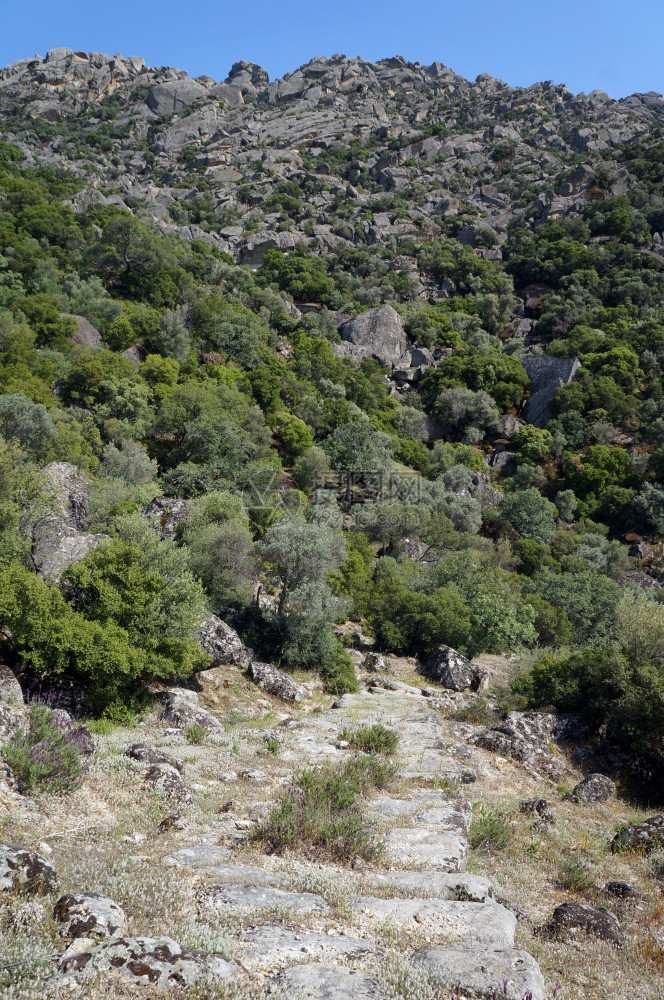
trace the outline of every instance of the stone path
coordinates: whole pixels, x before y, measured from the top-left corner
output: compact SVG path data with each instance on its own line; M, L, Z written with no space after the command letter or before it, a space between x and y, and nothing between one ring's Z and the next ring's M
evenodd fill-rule
M545 1000L544 984L538 966L529 954L514 948L515 916L495 901L489 881L466 872L471 806L466 797L441 790L440 779L467 781L475 775L441 748L442 723L418 688L373 678L369 690L342 697L327 711L285 721L279 728L282 750L275 762L271 791L276 799L288 773L311 764L344 759L351 751L338 747L340 728L382 722L401 733L397 759L402 788L398 795L377 794L366 806L384 838L386 867L353 871L296 861L280 862L251 851L251 863L240 864L232 846L197 843L164 857L163 862L195 880L200 919L212 925L218 920L229 931L228 960L237 963L237 979L267 976L275 996L298 1000L386 1000L392 994L384 970L390 953L406 963L416 981L434 982L436 988L460 988L460 995L490 998L496 991L510 1000L520 1000L530 991L531 1000Z

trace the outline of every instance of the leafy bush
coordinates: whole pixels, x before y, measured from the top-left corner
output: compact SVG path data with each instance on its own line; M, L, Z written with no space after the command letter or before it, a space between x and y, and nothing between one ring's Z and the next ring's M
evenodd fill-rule
M204 743L207 736L207 729L199 724L195 723L185 728L184 733L188 743L196 745Z
M376 830L364 817L358 801L359 797L374 788L387 788L393 779L394 771L371 756L359 756L338 767L327 766L319 770L306 770L297 775L293 785L263 823L258 826L252 837L254 841L262 844L269 853L281 854L288 850L295 850L319 859L321 854L338 863L349 864L357 857L374 861L380 856L381 847L376 841Z
M564 861L559 865L558 872L558 883L561 888L567 891L579 893L586 892L594 887L594 883L585 865L577 859L569 859Z
M59 718L46 704L32 702L29 707L28 723L3 749L4 759L27 792L46 792L61 794L72 792L81 785L88 771L88 764L86 759L87 735L81 728Z
M394 730L390 729L379 723L368 726L362 726L355 728L344 727L339 733L339 740L348 742L351 747L364 753L373 753L391 755L395 753L399 742L399 734Z
M489 853L505 849L509 844L511 837L511 828L509 819L502 813L479 805L474 813L469 832L469 844L472 849Z

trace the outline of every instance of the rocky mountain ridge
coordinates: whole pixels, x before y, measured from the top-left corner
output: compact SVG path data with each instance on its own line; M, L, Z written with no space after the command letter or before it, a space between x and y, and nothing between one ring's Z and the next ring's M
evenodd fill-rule
M372 63L343 56L319 57L271 84L266 71L253 63L237 62L223 83L168 67L149 68L142 58L88 54L60 48L0 69L0 126L4 140L19 144L26 163L67 168L87 183L71 200L76 210L107 201L138 211L163 228L208 240L253 267L270 246L288 250L298 242L312 243L324 252L362 243L392 245L395 237L431 238L444 230L497 260L510 223L550 219L578 211L591 197L598 170L603 171L603 187L613 195L625 194L639 184L621 155L629 144L655 142L664 117L664 100L655 92L614 100L601 90L575 96L564 86L547 82L520 89L482 73L471 83L438 61L427 67L396 57ZM300 219L278 195L283 182L295 184L306 195L306 210ZM379 194L408 192L409 206L400 210L367 210ZM208 205L205 214L198 203L203 195Z

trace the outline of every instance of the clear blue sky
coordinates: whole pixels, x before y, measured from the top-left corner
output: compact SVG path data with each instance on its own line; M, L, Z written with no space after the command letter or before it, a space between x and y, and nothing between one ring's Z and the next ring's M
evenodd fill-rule
M375 60L396 54L424 64L438 59L470 79L485 71L517 86L548 79L565 84L574 92L604 89L616 98L638 91L664 91L662 44L664 37L664 0L433 0L220 0L25 0L21 2L3 0L0 43L0 66L56 46L144 56L150 65L171 65L186 70L193 76L204 74L223 80L233 62L245 58L263 65L273 78L293 70L313 56L340 53Z

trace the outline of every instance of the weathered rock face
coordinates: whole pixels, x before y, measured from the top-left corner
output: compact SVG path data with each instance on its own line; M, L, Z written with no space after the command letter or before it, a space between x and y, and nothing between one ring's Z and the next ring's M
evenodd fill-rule
M170 937L157 937L127 938L119 937L98 945L90 938L80 938L74 941L60 959L59 967L62 972L82 979L91 974L112 971L128 983L138 986L150 986L159 990L192 986L204 979L216 983L229 983L242 980L243 976L240 965L200 951L184 949Z
M168 798L188 806L192 801L191 792L185 784L178 769L166 763L158 763L152 765L146 773L144 780L159 790Z
M159 115L169 115L193 104L206 96L207 90L194 80L190 79L168 81L158 85L152 90L147 99L148 106Z
M377 981L361 971L315 964L290 968L281 974L276 981L282 996L308 1000L376 1000L383 1000L384 994Z
M17 708L0 702L0 740L3 741L17 732L23 721L23 713Z
M552 415L550 408L550 404L558 388L573 381L580 366L578 359L562 359L541 355L529 355L520 359L529 377L531 394L525 406L524 415L526 422L537 427L544 427Z
M24 707L24 702L23 693L18 680L12 670L4 664L0 663L0 703L10 706L19 707Z
M90 510L90 480L75 465L65 462L54 462L43 468L43 474L53 494L52 513L41 520L33 529L32 559L35 568L41 577L51 582L56 582L67 568L74 562L82 558L109 537L102 534L87 534L84 530L87 524Z
M44 858L36 852L0 843L0 892L25 892L46 894L56 892L59 887L59 879L55 868Z
M595 773L588 776L575 786L570 796L570 800L587 805L602 803L606 801L616 793L616 787L614 782L606 776L598 773Z
M556 731L556 717L548 714L531 712L526 713L510 712L504 721L493 726L472 737L469 742L502 756L510 757L522 763L533 776L542 777L553 782L559 782L563 776L563 772L550 753L549 742L553 738Z
M81 937L103 939L114 936L121 933L126 921L126 916L122 908L110 898L94 893L85 893L67 894L60 897L54 908L54 917L60 924L60 935L64 937L77 938Z
M213 613L204 621L199 630L199 643L204 651L212 658L212 667L229 664L246 667L251 659L251 654L235 630Z
M184 774L184 765L181 761L164 751L153 747L149 747L141 743L136 743L129 746L123 755L137 761L151 765L160 764L166 764L176 769L180 774Z
M614 852L622 850L644 850L648 853L657 847L664 846L664 813L650 818L640 823L631 825L619 832L614 838L611 845Z
M469 689L475 691L479 690L483 681L483 674L472 662L449 646L440 645L423 666L423 672L427 678L442 684L449 689L459 692Z
M174 537L180 524L186 521L188 510L188 501L183 499L161 496L154 499L143 509L143 516L157 522L163 539Z
M590 934L617 945L624 943L624 933L618 919L608 910L577 903L564 903L556 908L550 921L546 928L546 932L552 936L561 936L569 934Z
M555 825L556 819L555 814L549 802L544 798L531 798L520 802L520 811L536 817L535 824L536 827L542 829L550 825Z
M67 339L72 343L81 347L95 347L101 342L102 338L99 332L85 317L78 315L74 315L71 317L76 323L76 331ZM89 198L89 204L94 204L94 198ZM80 212L85 209L79 208Z
M165 706L162 716L163 719L181 728L185 728L194 725L200 725L210 730L223 728L221 722L209 712L198 704L198 696L195 691L184 688L173 688L162 695Z
M353 348L348 352L351 356L359 358L374 356L386 366L398 361L404 352L407 342L401 319L397 312L389 305L384 305L365 312L341 326L340 331L343 340Z
M292 677L268 663L253 661L250 665L249 670L251 677L260 689L288 703L293 703L301 701L306 693L305 689L294 681Z
M382 654L375 652L370 652L366 654L363 663L363 669L372 673L379 673L385 669L385 661Z

